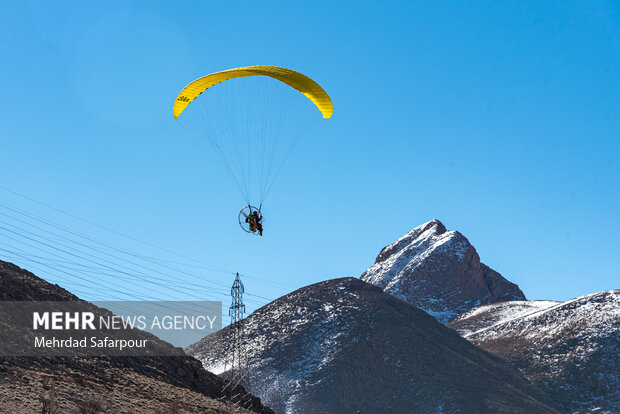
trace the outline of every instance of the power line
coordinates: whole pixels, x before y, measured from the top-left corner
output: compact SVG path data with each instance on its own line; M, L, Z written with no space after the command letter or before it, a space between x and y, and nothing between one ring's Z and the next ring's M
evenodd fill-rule
M78 220L109 232L167 253L190 261L205 266L205 268L211 271L224 273L230 275L237 273L222 268L171 250L117 231L98 224L91 220L85 219L52 206L46 203L42 202L0 185L0 189L17 196L72 218ZM85 239L91 242L103 245L120 253L129 255L135 257L140 257L144 260L162 263L162 259L156 259L124 250L108 244L85 234L37 217L20 209L0 203L0 206L8 210L57 229ZM297 287L279 282L274 282L268 279L246 274L242 274L247 278L282 289L284 291L289 291ZM190 276L203 279L199 276L188 274ZM188 267L188 263L182 263L183 266ZM270 298L260 297L264 300ZM225 287L224 283L219 286Z

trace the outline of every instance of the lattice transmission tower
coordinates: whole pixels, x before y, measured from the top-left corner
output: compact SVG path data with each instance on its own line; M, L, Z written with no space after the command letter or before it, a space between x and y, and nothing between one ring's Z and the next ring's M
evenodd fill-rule
M245 368L246 356L243 347L243 331L245 308L243 301L244 286L241 280L239 273L237 273L231 289L232 304L229 309L231 332L230 341L229 345L231 350L231 359L230 380L233 386L239 385L243 379L245 374Z

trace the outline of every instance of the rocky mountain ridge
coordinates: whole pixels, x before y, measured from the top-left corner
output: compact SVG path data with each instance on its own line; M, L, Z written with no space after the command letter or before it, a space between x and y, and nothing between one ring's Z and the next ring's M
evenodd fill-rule
M310 285L282 297L259 309L246 318L242 344L248 354L249 389L278 413L333 414L351 412L409 414L413 412L428 413L557 413L549 397L531 384L507 364L474 346L424 312L384 292L376 286L354 278L341 278ZM227 327L187 348L186 352L201 360L206 368L215 372L226 371L225 361L229 360L231 328Z
M450 322L447 326L455 330L473 343L511 363L533 382L549 392L566 413L620 413L620 318L620 290L613 290L584 296L564 302L544 301L496 303L473 309Z

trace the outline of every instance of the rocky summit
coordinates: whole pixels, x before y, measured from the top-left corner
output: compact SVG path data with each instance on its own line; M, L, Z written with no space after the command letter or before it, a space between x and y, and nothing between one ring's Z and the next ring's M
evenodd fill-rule
M373 265L360 276L363 281L377 285L386 292L427 312L443 324L469 309L479 305L505 301L526 300L525 296L516 284L510 282L497 272L482 263L476 250L466 237L457 231L449 231L439 220L432 220L414 229L380 251Z

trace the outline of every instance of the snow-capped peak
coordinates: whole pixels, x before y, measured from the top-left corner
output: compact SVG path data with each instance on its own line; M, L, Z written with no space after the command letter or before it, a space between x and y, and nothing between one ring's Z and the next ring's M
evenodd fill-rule
M466 310L477 305L506 300L525 300L524 296L517 286L509 282L496 272L480 263L480 259L475 249L463 235L457 231L450 231L438 220L432 220L415 228L391 244L382 249L373 265L360 278L381 287L384 291L423 309L444 323Z

